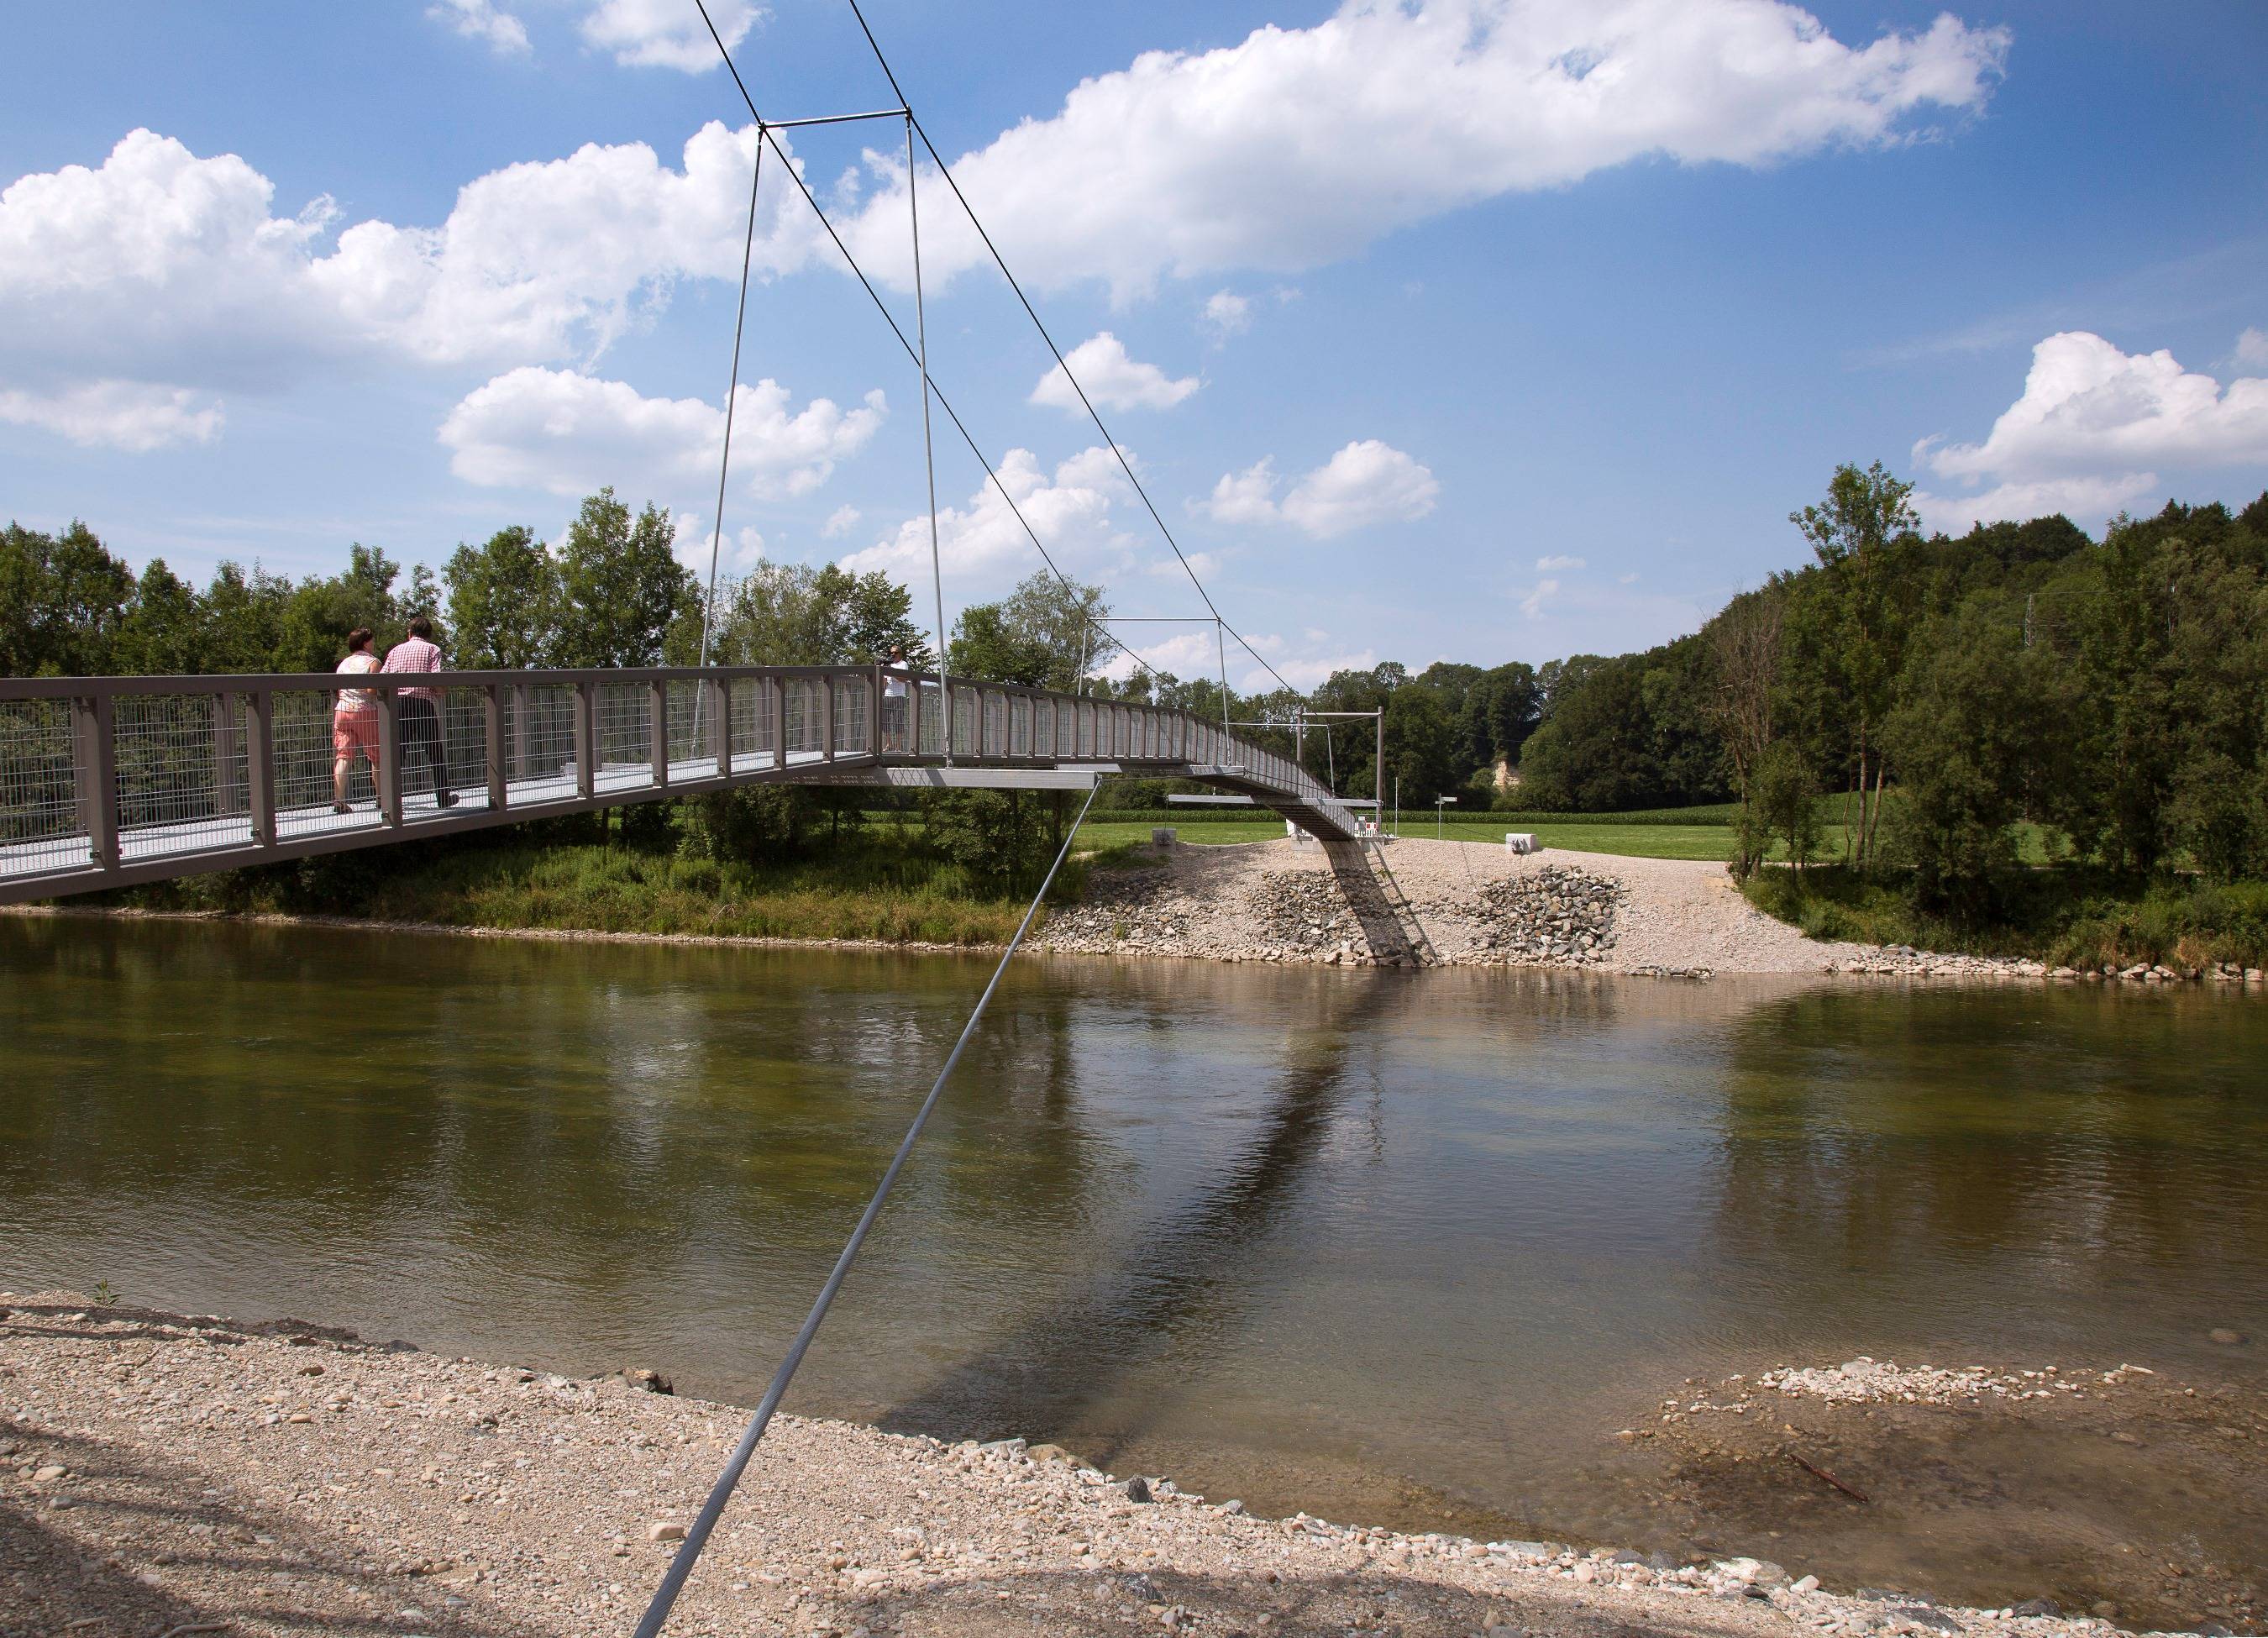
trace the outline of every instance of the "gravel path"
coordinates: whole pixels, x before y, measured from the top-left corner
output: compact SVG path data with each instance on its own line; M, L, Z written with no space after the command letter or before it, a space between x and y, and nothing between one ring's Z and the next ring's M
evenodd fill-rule
M260 1326L0 1293L0 1634L402 1634L528 1635L627 1633L741 1423L737 1409L648 1392L621 1377L577 1382L534 1369L444 1359L289 1320ZM1046 1447L950 1445L843 1424L781 1417L680 1603L673 1633L727 1634L1276 1634L1375 1633L1616 1638L1642 1634L1753 1638L1800 1628L1830 1634L2109 1634L2110 1623L1836 1597L1765 1561L1734 1559L1687 1565L1538 1543L1480 1543L1293 1519L1265 1521L1150 1479L1152 1501Z
M1720 863L1565 852L1513 855L1499 845L1403 837L1386 848L1388 908L1395 884L1424 933L1423 960L1450 964L1523 963L1657 975L1874 973L1908 976L2046 977L2041 964L1815 941L1748 904ZM1087 904L1055 913L1037 940L1042 948L1068 952L1187 956L1229 960L1367 964L1396 958L1377 935L1376 917L1351 907L1322 847L1282 841L1233 845L1175 845L1096 880ZM1594 941L1561 951L1521 947L1528 925L1506 933L1506 884L1548 884L1547 878L1609 885L1611 913L1583 905L1572 919Z

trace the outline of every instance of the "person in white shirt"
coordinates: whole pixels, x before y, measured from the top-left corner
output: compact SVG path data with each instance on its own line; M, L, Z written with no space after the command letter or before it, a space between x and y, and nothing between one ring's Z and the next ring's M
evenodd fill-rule
M352 812L348 793L354 758L359 754L371 768L373 781L376 776L379 713L372 690L349 688L339 690L334 713L334 811L341 815ZM347 635L348 653L335 668L340 674L367 674L379 670L379 659L368 651L373 634L368 628L356 628Z

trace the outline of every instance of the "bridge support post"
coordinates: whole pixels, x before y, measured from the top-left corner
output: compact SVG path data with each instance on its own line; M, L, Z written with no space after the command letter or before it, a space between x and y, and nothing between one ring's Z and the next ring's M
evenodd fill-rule
M273 742L273 694L264 689L246 695L244 725L250 838L254 845L273 846L276 839Z
M883 706L884 668L879 663L872 667L872 674L868 681L868 756L878 760L885 749L883 737Z
M115 869L120 862L118 831L118 800L113 700L107 694L73 699L72 709L75 745L74 766L81 825L88 838L91 861L100 869Z
M588 680L578 680L572 684L573 722L578 794L585 801L595 795L596 760L598 747L593 709L593 686Z
M394 688L376 690L379 715L379 759L376 771L379 810L382 824L398 828L402 823L402 805L400 784L400 695Z
M732 683L725 678L704 679L701 685L707 692L708 727L711 751L714 758L716 773L720 777L729 776L732 771L732 745L730 719Z
M831 763L836 759L835 679L830 674L819 679L821 752L823 760Z
M667 682L661 679L650 683L649 704L649 730L652 778L655 789L666 789L669 783L670 749L668 739L667 704Z
M785 706L785 683L777 677L768 677L762 680L762 697L769 708L768 715L771 727L773 764L775 771L784 770L787 765Z
M489 808L493 812L504 812L508 801L505 724L499 684L487 684L481 689L485 752L485 772Z

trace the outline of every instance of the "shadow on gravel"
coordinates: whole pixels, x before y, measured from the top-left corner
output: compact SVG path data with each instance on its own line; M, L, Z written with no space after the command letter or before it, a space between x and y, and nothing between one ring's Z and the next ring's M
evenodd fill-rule
M538 1630L482 1608L469 1591L462 1606L445 1607L447 1588L376 1560L370 1548L308 1528L287 1513L249 1510L210 1494L213 1478L188 1466L143 1460L105 1441L17 1423L8 1429L18 1450L6 1459L11 1467L61 1465L66 1478L37 1485L19 1481L0 1496L0 1638L24 1638L63 1633L157 1634L188 1631L239 1632L254 1622L276 1630L331 1634L396 1634L423 1627L473 1638L527 1638Z

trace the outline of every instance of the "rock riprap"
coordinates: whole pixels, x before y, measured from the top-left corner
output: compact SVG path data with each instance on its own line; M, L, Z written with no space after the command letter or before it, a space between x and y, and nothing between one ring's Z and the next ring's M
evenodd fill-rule
M1604 961L1618 942L1614 923L1626 892L1620 882L1573 867L1549 864L1535 873L1485 883L1476 896L1485 912L1481 938L1485 948L1503 959L1543 964L1592 965Z

